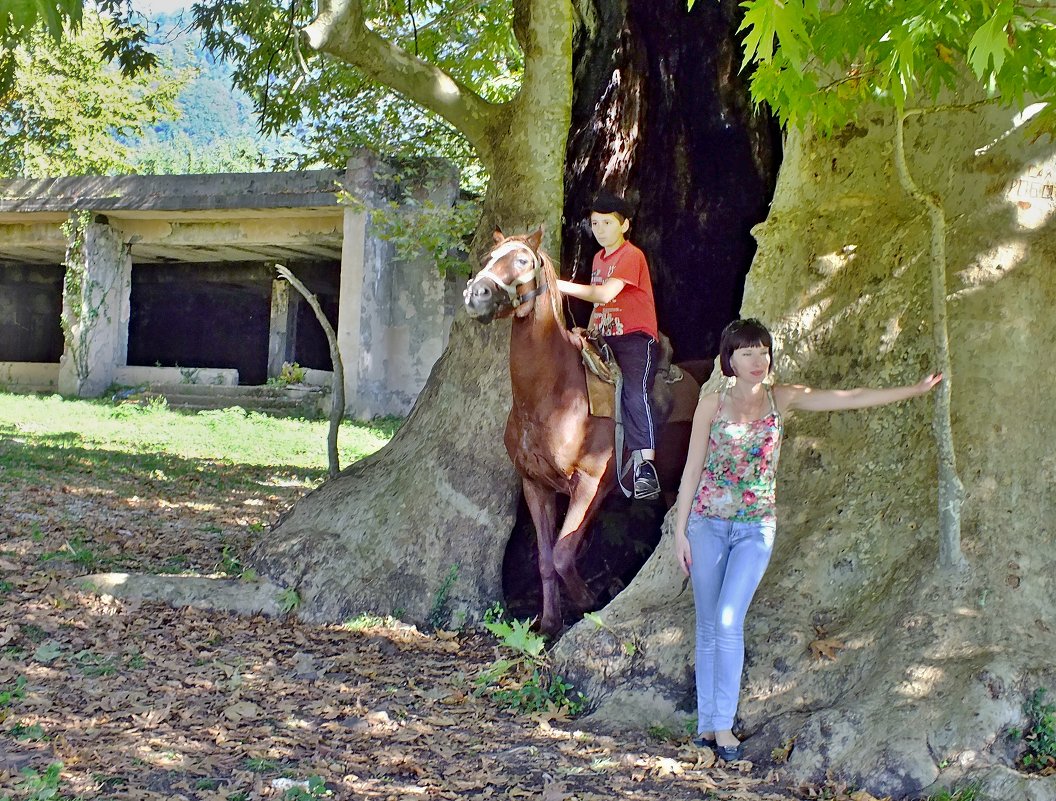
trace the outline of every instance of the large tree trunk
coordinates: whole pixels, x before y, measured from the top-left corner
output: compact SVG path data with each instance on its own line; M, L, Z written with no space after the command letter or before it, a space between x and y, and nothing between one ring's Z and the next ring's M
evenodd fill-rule
M613 0L597 4L594 17L588 17L577 51L572 122L566 166L566 221L562 265L566 276L589 281L590 263L597 246L587 224L592 197L603 186L625 194L636 208L628 237L646 251L654 281L660 327L671 339L677 362L714 357L721 329L738 314L745 277L757 246L748 231L766 216L780 160L780 139L770 115L751 108L736 35L741 15L736 0L697 2L689 12L685 0L658 0L648 3ZM577 312L590 311L585 303Z
M558 234L566 134L571 129L565 185L566 240L573 240L573 260L581 263L593 253L582 230L575 229L598 186L606 182L642 201L633 234L654 260L662 328L685 330L676 346L684 359L708 355L709 336L732 316L752 251L747 228L764 217L776 159L754 155L769 149L769 122L749 112L746 91L736 75L734 2L698 3L691 14L682 0L664 0L629 12L622 2L578 3L584 22L578 30L575 73L571 68L571 38L563 75L558 52L536 66L532 86L514 104L537 103L497 117L484 155L492 170L482 232L497 224L509 233L525 231L545 222L553 246ZM459 314L446 352L398 436L377 455L348 469L299 502L257 546L252 558L263 574L299 591L301 617L334 621L362 611L398 614L409 621L443 623L477 617L494 601L503 599L503 558L514 523L520 488L502 444L502 431L509 405L508 322L484 328ZM505 570L538 587L538 575L529 555L515 556ZM607 153L621 152L631 136L628 158L610 165ZM522 31L521 39L530 58L540 44ZM576 75L573 121L569 124L572 74ZM627 79L615 85L610 79L616 67ZM555 133L564 101L564 128ZM561 4L534 3L536 9Z
M373 456L354 464L297 503L255 547L252 559L262 574L298 591L301 601L297 614L307 620L340 621L363 612L390 614L410 621L443 624L476 618L492 601L501 600L501 564L520 485L502 445L502 429L510 398L506 360L509 332L508 322L484 327L459 314L446 352L434 369L410 416L389 444Z
M870 411L792 417L780 467L778 538L774 558L748 616L746 675L740 711L749 759L772 764L776 748L793 747L776 774L792 781L832 778L900 799L928 792L933 784L981 780L985 799L1056 798L1056 778L1027 779L1011 768L1018 743L1008 730L1026 724L1021 704L1038 687L1056 687L1056 632L1052 619L1056 564L1051 545L1056 463L1046 443L1056 423L1049 359L1056 336L1051 310L1056 299L1053 148L1012 129L1011 113L992 109L929 114L906 122L908 164L922 190L937 194L949 218L949 327L955 376L951 418L967 495L963 510L964 552L970 567L962 575L937 569L936 452L929 430L932 398ZM755 232L761 246L746 287L744 314L758 315L776 328L778 380L837 387L914 381L932 367L928 218L900 189L892 157L894 116L877 112L829 140L791 134L771 215ZM601 613L606 629L583 621L558 643L562 667L595 702L598 724L685 721L693 712L693 603L673 557L670 530L634 583Z
M709 368L721 328L737 314L746 273L756 248L749 229L766 217L780 159L780 142L770 115L751 109L735 36L740 18L735 0L699 2L688 12L684 0L659 0L649 4L620 1L578 5L584 22L577 38L573 108L565 175L566 193L562 267L564 276L586 282L597 245L587 225L591 200L602 186L625 194L636 208L628 237L646 251L654 279L660 328L671 338L675 358L698 377ZM580 570L602 604L629 582L658 542L664 507L630 502L616 491L603 503ZM526 507L521 505L507 555L504 584L508 609L517 616L532 616L540 609L534 530ZM663 488L674 493L682 466L671 455L684 451L689 421L664 428L657 453ZM591 305L568 299L577 322L585 326Z
M298 613L307 620L337 620L362 612L393 614L414 622L444 625L475 619L501 595L502 561L520 486L502 446L502 427L509 407L508 323L483 327L458 314L448 346L398 435L375 456L351 467L304 498L255 546L251 558L263 574L299 592ZM471 126L483 160L492 172L478 243L491 238L483 233L496 224L515 230L543 222L556 233L562 194L563 157L571 103L571 5L522 1L516 4L515 32L527 56L521 93L506 106L486 108L481 102L450 112L451 121ZM377 52L360 66L384 76L386 68L410 62L405 54L396 54L356 21L359 4L348 0L331 0L308 30L310 44L356 64L361 40ZM435 102L435 76L429 67L412 63L394 85L422 102Z

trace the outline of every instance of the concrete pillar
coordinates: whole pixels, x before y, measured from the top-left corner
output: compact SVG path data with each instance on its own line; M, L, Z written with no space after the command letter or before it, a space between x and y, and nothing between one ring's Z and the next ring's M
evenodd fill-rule
M383 372L388 413L407 414L427 380L433 366L443 353L451 321L446 295L451 283L439 270L431 253L421 252L412 258L400 261L393 259L386 267L391 271L389 304L391 309L386 319L385 342L386 362ZM414 198L420 202L425 201L437 207L451 206L456 201L458 190L458 174L454 166L446 169L437 164L428 186L419 188Z
M274 279L272 285L268 359L268 367L267 374L269 378L275 378L279 376L284 362L288 361L289 347L291 332L291 285L283 279Z
M63 322L65 349L60 361L58 385L59 393L84 397L98 396L113 383L116 367L126 365L131 283L131 256L119 233L112 228L104 216L97 216L81 230L79 248L72 243L67 251L66 272L63 296Z
M386 166L366 153L351 160L346 171L345 189L357 202L346 207L342 261L338 338L345 368L346 412L352 416L366 418L378 415L408 413L446 344L453 309L448 297L449 281L439 273L431 253L423 252L411 258L398 259L391 244L371 232L370 211L386 202ZM435 173L428 188L420 188L413 199L440 205L453 203L459 190L456 170Z
M344 188L356 202L346 205L344 212L337 337L344 369L345 410L351 416L360 418L369 417L372 411L360 396L360 377L363 370L363 362L369 363L370 354L363 341L364 313L364 282L366 277L368 210L376 200L375 173L378 168L377 160L370 154L365 152L349 160L345 175Z

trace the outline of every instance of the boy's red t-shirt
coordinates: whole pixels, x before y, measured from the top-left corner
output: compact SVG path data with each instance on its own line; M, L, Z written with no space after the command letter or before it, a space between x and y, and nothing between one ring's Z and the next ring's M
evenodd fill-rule
M621 335L641 331L647 333L654 339L659 339L654 297L648 264L643 252L630 242L626 241L607 257L603 248L595 254L592 266L591 285L599 285L609 278L616 278L624 282L624 288L608 303L595 305L589 327L605 336Z

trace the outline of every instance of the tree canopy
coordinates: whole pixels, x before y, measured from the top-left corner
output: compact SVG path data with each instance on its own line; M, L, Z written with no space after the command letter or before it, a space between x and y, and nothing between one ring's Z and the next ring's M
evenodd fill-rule
M854 120L862 110L880 104L902 109L912 104L933 103L957 89L966 74L973 74L980 84L980 95L1014 106L1029 100L1047 101L1056 95L1056 5L1014 0L914 0L907 2L876 0L832 5L815 0L746 0L745 7L743 64L755 63L750 86L755 101L768 103L786 126L810 123L823 132ZM1038 130L1051 129L1056 123L1051 107L1034 120Z
M330 58L302 45L299 33L315 16L313 2L282 3L269 0L248 4L217 0L201 0L177 21L183 32L201 36L202 46L230 64L230 79L235 88L251 96L257 107L261 132L271 135L293 134L305 145L298 155L285 157L298 166L313 163L343 164L351 153L364 146L396 156L440 156L459 165L466 187L480 191L486 179L473 147L455 125L341 59ZM393 46L432 64L489 101L504 102L516 93L524 58L512 30L513 7L509 0L488 3L449 0L420 9L409 3L369 3L364 9L366 26ZM134 0L106 0L96 6L110 22L90 57L116 58L127 76L157 66L157 51L151 40L171 35L136 12ZM34 36L61 40L64 31L77 32L83 23L83 0L63 0L57 4L17 3L0 14L0 40L9 48ZM14 64L0 59L0 90L14 82ZM231 161L222 152L212 161Z
M61 174L105 174L129 170L131 154L125 138L142 133L148 126L176 114L175 99L185 79L165 68L127 78L107 64L100 63L96 53L108 36L113 35L112 22L93 13L85 16L77 34L58 40L44 26L22 32L21 43L7 52L13 72L0 109L0 129L6 133L0 140L0 174L33 177Z
M960 570L967 566L960 547L961 507L965 493L956 468L950 407L952 381L947 304L946 216L940 199L915 183L906 155L904 129L906 115L946 105L962 107L982 101L1022 106L1027 99L1043 101L1031 125L1036 133L1051 132L1056 122L1051 102L1056 88L1056 9L1048 4L1010 0L956 0L899 2L876 0L832 5L815 0L747 0L741 29L744 33L743 66L754 65L750 86L754 101L768 103L785 126L810 127L825 134L885 105L897 111L894 133L894 159L901 188L927 212L931 228L930 248L934 369L946 376L936 396L934 426L939 466L939 565ZM967 85L972 76L978 83L977 93Z

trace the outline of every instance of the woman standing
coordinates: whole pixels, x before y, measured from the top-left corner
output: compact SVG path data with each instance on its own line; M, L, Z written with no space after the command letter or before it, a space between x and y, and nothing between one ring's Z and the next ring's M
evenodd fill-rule
M912 385L881 389L821 390L798 385L770 385L772 337L758 320L747 319L731 322L722 333L719 350L721 373L736 380L728 389L700 396L694 416L688 454L676 504L675 551L681 568L692 580L696 613L696 677L698 720L695 744L712 748L720 758L729 761L741 758L742 746L732 731L738 701L744 655L743 625L745 614L770 559L775 535L775 483L785 415L792 410L819 411L851 410L892 403L925 394L941 381L941 374L931 375Z

